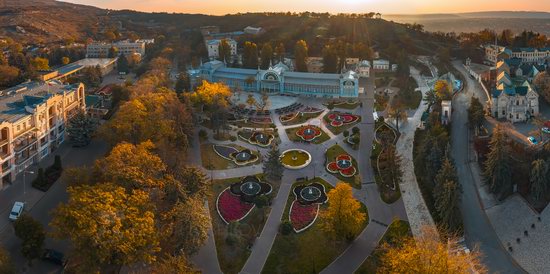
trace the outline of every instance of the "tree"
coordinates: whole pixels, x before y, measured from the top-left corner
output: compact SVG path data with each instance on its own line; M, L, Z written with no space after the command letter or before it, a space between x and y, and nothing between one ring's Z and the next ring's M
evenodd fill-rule
M192 267L185 255L181 255L177 256L169 255L165 258L163 258L154 264L150 273L157 274L173 273L184 274L194 274L200 272Z
M337 73L338 59L337 52L332 46L328 45L324 47L323 52L323 72L326 73Z
M395 119L396 127L397 131L400 132L399 125L399 121L401 120L405 120L408 118L406 110L404 105L398 100L394 100L388 110L388 116L394 119Z
M88 116L84 111L81 110L70 119L67 126L67 133L74 147L83 147L88 145L91 141L92 137L97 125L96 120Z
M390 143L385 145L385 147L381 156L385 161L385 168L381 172L383 173L381 174L383 181L387 184L392 184L392 189L397 189L397 186L402 180L403 173L401 169L401 165L402 159L397 153L394 143Z
M16 67L11 66L7 65L0 65L0 86L5 87L11 86L15 84L20 75L20 70Z
M211 181L203 171L199 168L191 166L181 166L175 170L173 174L176 180L177 180L182 184L183 188L188 196L197 197L203 199L207 197L211 185Z
M440 241L435 229L430 229L424 228L422 234L414 238L410 237L402 240L402 244L392 246L388 244L384 245L383 250L384 252L381 258L381 266L378 272L381 273L477 273L483 274L488 272L480 261L480 252L474 251L469 253L461 252L456 240L452 239L445 243Z
M201 107L207 111L210 115L210 118L213 125L215 131L219 132L219 131L222 126L226 116L227 109L229 105L229 99L232 94L230 89L225 84L221 83L210 83L206 81L203 81L201 86L199 86L195 92L190 95L190 99L196 106Z
M0 247L0 273L5 274L14 274L16 273L15 268L9 255L7 251L2 247Z
M66 56L65 56L61 58L61 63L64 65L66 65L70 63L70 58Z
M271 180L277 181L281 180L282 176L283 176L284 168L280 160L280 152L278 148L279 147L274 146L273 145L271 149L266 156L263 166L263 171L267 178Z
M177 252L182 252L187 255L195 254L206 241L208 238L208 230L210 226L210 220L204 207L204 204L201 199L195 198L190 198L185 201L177 203L166 215L168 216L164 219L166 223L165 231L170 243L174 247Z
M470 105L468 109L468 118L470 126L475 129L479 129L482 125L484 118L484 110L483 106L477 97L472 97L471 100Z
M275 48L275 52L276 58L280 61L278 62L282 62L284 61L285 53L285 47L283 43L279 43Z
M45 234L44 229L41 223L37 221L27 214L23 214L15 221L14 226L15 234L18 238L22 240L22 246L21 251L24 257L28 260L29 264L32 264L32 260L40 257L42 250L45 238Z
M307 44L304 40L300 40L296 42L294 50L295 63L295 67L298 72L308 72L307 67L306 60L308 57L308 48Z
M48 70L50 69L49 64L49 60L46 58L38 57L34 57L36 58L31 59L31 65L37 70L41 71Z
M188 72L181 72L179 75L175 85L175 90L177 93L181 93L185 91L189 91L191 87L189 76L187 73Z
M351 185L344 183L338 183L335 188L329 191L328 195L328 208L321 215L323 229L329 234L337 238L353 239L360 231L366 219L366 214L361 211L361 204L353 196Z
M273 59L273 49L270 43L264 43L261 50L261 68L265 70L266 69L268 69Z
M512 188L513 184L512 180L511 161L508 140L505 130L502 126L498 125L493 129L493 135L490 142L490 151L487 155L487 159L485 163L484 173L485 181L489 186L491 192L500 195L500 198L504 198L505 195L512 192Z
M120 143L113 148L108 156L95 162L95 167L97 171L101 176L101 181L112 182L129 190L136 189L163 188L164 183L163 179L166 171L166 167L160 157L152 152L155 147L151 141L147 141L136 145L125 143Z
M433 193L434 199L434 205L437 212L437 215L446 230L453 232L459 232L462 228L461 214L459 207L461 187L458 182L458 178L456 170L450 159L448 153L444 160L441 168L435 179L436 183Z
M545 160L541 159L537 159L531 163L531 172L530 176L531 188L531 193L534 198L538 203L544 200L545 195L547 195L550 189L550 181L548 177L549 168L548 164Z
M119 54L118 48L114 47L111 47L108 52L108 53L107 57L110 58L116 58Z
M229 62L231 59L231 47L229 43L226 39L222 39L219 44L218 47L219 60Z
M117 70L120 72L125 73L129 73L129 65L128 60L124 54L120 54L118 57L117 62Z
M452 98L452 92L451 87L447 81L443 80L439 80L435 82L434 86L434 90L439 100L451 100Z
M57 207L53 213L53 218L50 226L54 228L53 235L58 239L70 239L76 255L83 261L82 267L87 267L89 271L93 270L98 271L101 266L120 266L138 263L151 263L155 261L157 252L160 251L159 244L152 207L149 201L148 193L140 190L135 190L128 192L123 188L110 183L103 183L92 186L88 185L73 187L68 187L69 198L68 202Z
M434 105L439 101L439 99L436 94L435 91L431 90L428 90L424 96L424 100L428 106L428 108L430 108Z
M243 65L245 68L256 69L258 68L258 49L256 44L248 41L244 43L243 56Z
M97 87L101 84L102 80L102 78L101 69L97 67L86 67L81 70L81 75L80 80L84 83L86 87Z

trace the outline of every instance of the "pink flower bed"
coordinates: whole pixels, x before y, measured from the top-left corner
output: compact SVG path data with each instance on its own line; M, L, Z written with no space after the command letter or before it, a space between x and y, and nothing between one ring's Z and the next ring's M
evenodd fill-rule
M352 158L350 155L344 154L340 154L342 155L337 156L334 162L329 162L326 167L328 172L333 173L338 173L343 176L346 177L351 177L355 175L357 171L355 167L353 166L352 162ZM347 163L345 164L349 166L340 166L340 161L347 161Z
M245 217L253 208L255 204L249 204L241 201L239 197L231 194L229 187L218 196L217 203L217 209L220 216L225 223L227 223L235 221L239 221Z
M290 214L289 218L292 226L295 232L300 232L306 229L314 223L316 219L319 209L319 204L303 205L295 200L291 206Z
M316 138L322 135L322 132L318 127L309 125L308 126L304 126L299 129L296 133L296 135L300 137L305 141L312 141ZM312 131L310 132L306 131L308 130Z

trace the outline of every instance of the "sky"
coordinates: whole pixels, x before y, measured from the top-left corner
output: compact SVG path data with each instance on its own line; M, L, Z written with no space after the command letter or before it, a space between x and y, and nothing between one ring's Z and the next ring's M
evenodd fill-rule
M385 14L445 13L452 13L482 11L500 11L504 10L515 11L550 11L550 0L528 0L524 1L512 0L62 0L64 1L112 9L129 9L141 11L196 13L221 15L229 13L271 11L308 11L336 13L340 12L351 13L363 13L373 11Z

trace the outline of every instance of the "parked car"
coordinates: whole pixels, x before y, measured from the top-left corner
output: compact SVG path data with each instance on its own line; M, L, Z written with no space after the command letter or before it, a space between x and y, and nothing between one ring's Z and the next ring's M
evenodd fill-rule
M528 136L530 137L527 137L527 139L531 144L536 145L538 144L538 142L536 138L532 136Z
M24 208L24 203L22 202L18 202L16 201L13 206L9 216L9 219L12 221L16 221L23 212Z
M45 249L43 253L41 258L46 261L48 261L55 264L63 266L65 263L64 254L58 251L51 249Z
M543 133L550 134L550 128L546 127L543 127L541 130Z

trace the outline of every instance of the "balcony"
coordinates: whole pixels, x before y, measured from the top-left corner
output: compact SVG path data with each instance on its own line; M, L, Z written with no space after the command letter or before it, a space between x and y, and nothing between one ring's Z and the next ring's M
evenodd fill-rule
M31 134L33 135L29 135L23 136L19 138L14 141L14 148L15 152L19 152L27 148L37 142L38 139L37 138L35 134Z

